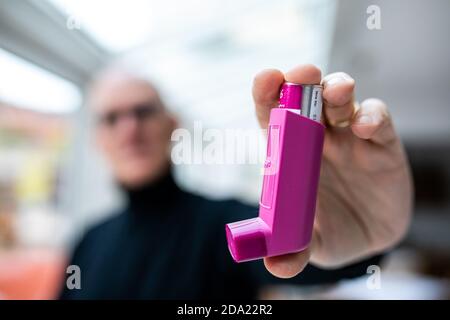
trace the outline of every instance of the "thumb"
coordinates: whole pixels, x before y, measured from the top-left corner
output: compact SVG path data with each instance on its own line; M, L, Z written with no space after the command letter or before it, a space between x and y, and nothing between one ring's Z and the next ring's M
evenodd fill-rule
M267 270L275 276L281 278L290 278L295 276L301 272L305 268L309 261L310 255L310 249L308 248L300 252L277 256L265 258L264 263Z

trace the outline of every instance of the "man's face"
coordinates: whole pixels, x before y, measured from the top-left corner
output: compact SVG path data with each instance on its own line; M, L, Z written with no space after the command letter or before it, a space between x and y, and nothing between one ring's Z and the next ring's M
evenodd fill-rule
M175 121L165 109L155 89L147 82L129 77L117 75L100 81L95 87L91 95L90 103L96 116L96 134L97 142L112 167L113 173L118 181L129 188L136 188L154 180L168 169L169 165L170 143L170 135L175 126Z

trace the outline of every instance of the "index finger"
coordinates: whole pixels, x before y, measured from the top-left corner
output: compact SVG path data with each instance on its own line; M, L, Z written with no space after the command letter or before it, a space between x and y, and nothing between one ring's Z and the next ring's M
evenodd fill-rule
M278 70L272 69L265 70L261 72L255 77L253 85L253 97L255 105L257 117L261 127L264 129L266 128L269 120L270 110L278 105L279 92L280 88L284 81L302 84L316 84L321 82L321 71L313 65L309 64L304 65L300 65L292 69L285 74Z

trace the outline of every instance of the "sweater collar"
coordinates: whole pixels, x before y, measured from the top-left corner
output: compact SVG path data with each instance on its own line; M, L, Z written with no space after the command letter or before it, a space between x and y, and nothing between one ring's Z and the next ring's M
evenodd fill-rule
M127 200L128 200L128 209L133 213L141 215L152 214L158 212L164 212L170 210L171 207L178 202L177 199L181 193L181 191L175 182L171 170L168 170L168 172L154 181L137 188L130 189L124 188Z

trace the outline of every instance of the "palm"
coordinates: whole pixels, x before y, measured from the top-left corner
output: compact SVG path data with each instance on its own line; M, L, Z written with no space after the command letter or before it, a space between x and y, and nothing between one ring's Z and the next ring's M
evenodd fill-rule
M378 250L385 244L383 239L390 238L396 230L396 221L392 219L400 212L408 212L403 207L408 204L397 200L406 198L401 193L408 192L409 186L409 177L406 164L406 159L400 144L392 141L390 145L383 146L355 137L351 131L338 129L336 133L327 131L325 138L325 143L322 164L315 227L317 249L312 256L312 261L321 264L338 264Z

